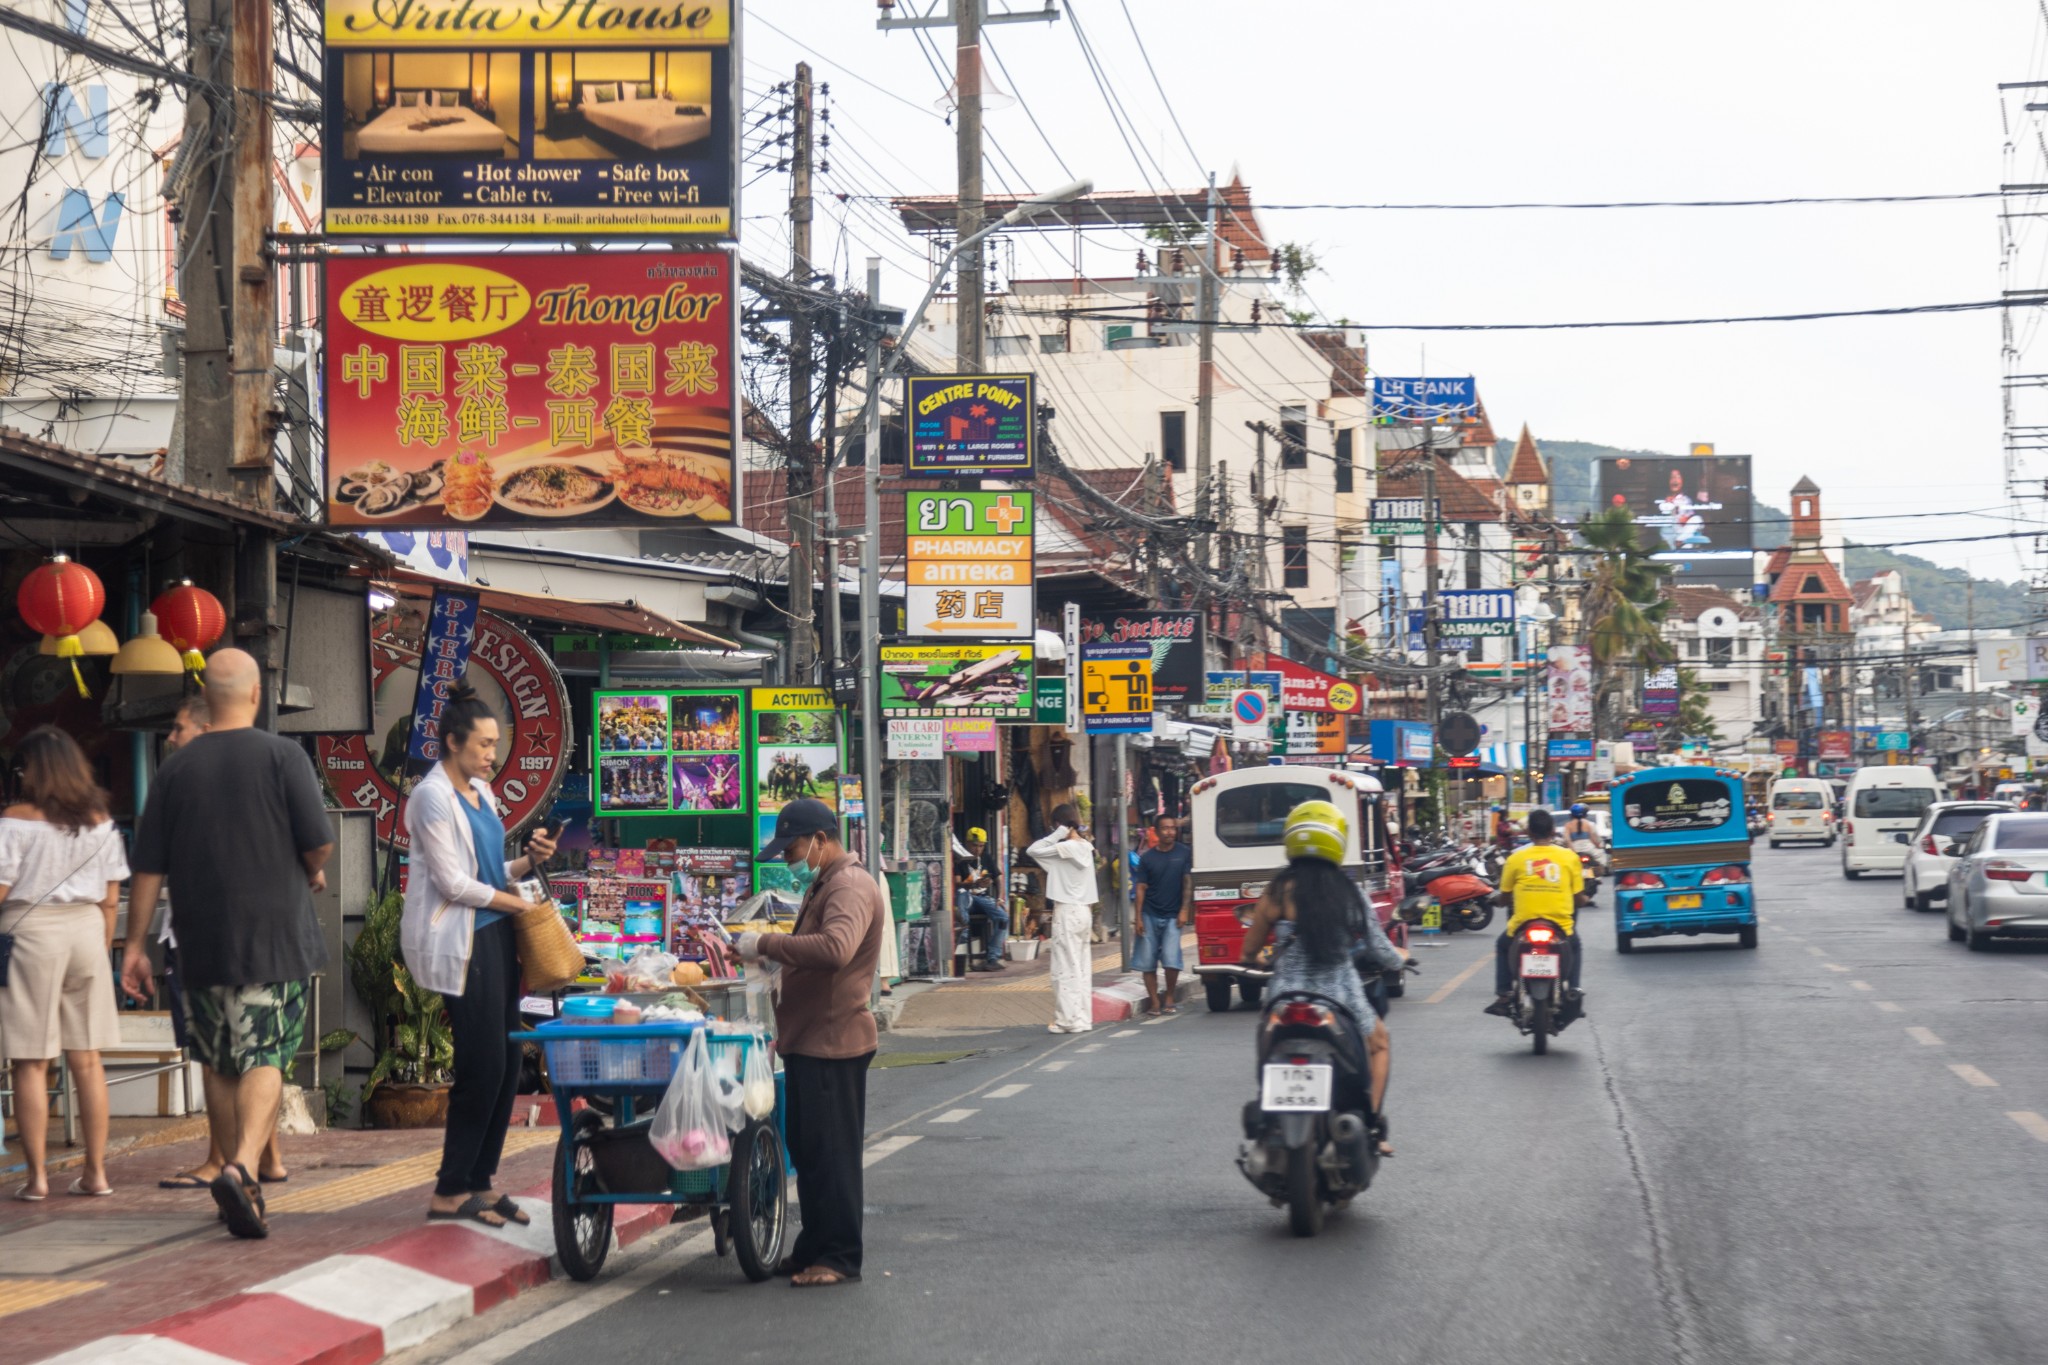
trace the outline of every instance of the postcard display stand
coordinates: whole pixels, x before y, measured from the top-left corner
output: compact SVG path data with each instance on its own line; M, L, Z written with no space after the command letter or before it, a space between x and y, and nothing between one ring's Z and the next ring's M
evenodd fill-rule
M781 864L756 865L752 854L771 837L776 816L792 800L812 796L841 811L842 725L829 692L804 688L603 689L595 694L595 822L602 834L581 877L555 878L566 911L573 895L579 936L592 955L629 957L643 945L656 944L682 958L698 956L687 933L693 925L727 922L753 891L792 887Z

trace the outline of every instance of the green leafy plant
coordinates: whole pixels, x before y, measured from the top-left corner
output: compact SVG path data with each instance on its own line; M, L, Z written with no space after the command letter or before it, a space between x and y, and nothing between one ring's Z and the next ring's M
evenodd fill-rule
M324 1089L327 1124L328 1128L338 1128L354 1114L357 1103L362 1093L361 1088L342 1081L338 1081Z
M1298 296L1303 290L1306 278L1320 270L1320 259L1308 245L1296 243L1280 243L1273 248L1272 261L1275 272L1281 276L1289 293Z
M444 1083L452 1077L453 1037L443 998L438 993L419 986L401 964L392 968L396 1009L391 1044L380 1055L365 1084L365 1096L386 1080L430 1085Z

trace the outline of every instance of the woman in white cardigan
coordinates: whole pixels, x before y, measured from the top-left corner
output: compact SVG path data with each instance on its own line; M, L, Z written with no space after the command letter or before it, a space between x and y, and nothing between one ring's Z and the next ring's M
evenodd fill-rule
M469 688L460 686L441 717L439 736L443 756L409 795L403 816L412 854L400 935L406 966L416 982L445 996L454 1041L454 1071L442 1161L428 1215L431 1220L471 1220L490 1226L531 1222L515 1201L492 1190L516 1094L521 1050L510 1038L519 1026L520 976L512 918L527 904L506 888L555 853L555 838L542 829L530 836L527 856L506 860L505 833L487 777L498 767L499 721Z

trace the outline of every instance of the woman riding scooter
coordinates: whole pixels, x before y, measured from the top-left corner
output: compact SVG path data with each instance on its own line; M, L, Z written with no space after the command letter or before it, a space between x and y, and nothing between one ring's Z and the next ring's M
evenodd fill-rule
M1243 962L1253 966L1269 940L1279 941L1269 992L1274 998L1289 992L1308 992L1337 1001L1363 1030L1369 1015L1373 1021L1366 1038L1372 1112L1381 1116L1390 1066L1390 1043L1384 1019L1388 1005L1378 986L1378 972L1402 969L1411 961L1392 945L1355 883L1341 870L1349 823L1334 804L1318 800L1296 805L1285 821L1283 843L1291 865L1273 878L1252 913L1243 942ZM1361 980L1361 970L1373 976L1374 989L1368 992ZM1390 1145L1380 1142L1381 1155L1393 1155ZM1362 947L1365 961L1354 960Z

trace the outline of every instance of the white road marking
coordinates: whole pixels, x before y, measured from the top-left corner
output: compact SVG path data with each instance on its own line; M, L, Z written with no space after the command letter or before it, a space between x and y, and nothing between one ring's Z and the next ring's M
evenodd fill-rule
M1103 1043L1095 1043L1084 1045L1076 1050L1080 1053L1093 1053L1101 1050L1107 1045Z
M1865 991L1870 991L1875 988L1868 983L1858 980L1854 980L1849 983L1854 989Z
M1070 1065L1070 1059L1061 1059L1045 1063L1039 1070L1050 1072L1056 1072L1064 1069Z
M1932 1046L1943 1046L1943 1040L1929 1029L1919 1026L1911 1026L1906 1029L1907 1034L1923 1045Z
M1819 957L1825 957L1825 951L1816 946L1809 945L1806 950L1812 955Z
M1967 1064L1951 1063L1948 1068L1956 1075L1970 1085L1982 1088L1997 1088L1999 1083L1976 1067Z
M1030 1088L1029 1083L1011 1083L986 1092L981 1098L988 1099L1003 1099L1010 1098L1022 1093Z
M955 1108L933 1118L929 1121L934 1124L956 1124L979 1113L978 1109L972 1108Z
M871 1167L880 1161L920 1140L919 1135L898 1135L882 1139L869 1145L864 1152L862 1164L864 1169Z
M1887 1001L1878 1001L1874 1002L1877 1008L1885 1012L1902 1012L1902 1007L1893 1002Z
M1839 972L1846 972L1850 970L1849 967L1829 962L1822 965L1828 970Z
M2048 1119L2044 1119L2040 1114L2030 1111L2009 1111L2007 1116L2040 1142L2048 1143Z
M1117 1038L1133 1036L1137 1036L1138 1030L1134 1028L1116 1031L1110 1035L1113 1038Z

